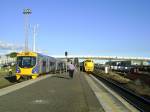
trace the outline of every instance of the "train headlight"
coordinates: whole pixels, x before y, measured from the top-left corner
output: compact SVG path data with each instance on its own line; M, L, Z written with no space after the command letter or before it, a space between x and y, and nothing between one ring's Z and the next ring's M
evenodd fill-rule
M16 73L20 73L21 71L19 67L16 67Z
M37 71L33 72L35 74L38 72L35 72Z
M32 73L34 74L38 73L38 68L37 65L34 69L33 67Z

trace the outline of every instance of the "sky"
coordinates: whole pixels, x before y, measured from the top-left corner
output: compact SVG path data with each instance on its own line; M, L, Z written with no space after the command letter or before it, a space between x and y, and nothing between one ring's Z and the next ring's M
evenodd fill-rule
M16 46L23 47L25 38L24 25L24 20L23 9L28 8L32 9L32 13L29 17L29 23L31 26L29 29L29 45L32 49L33 37L33 26L37 24L39 25L37 33L36 42L36 48L50 55L64 55L64 51L68 51L68 55L85 55L108 56L135 56L150 57L150 49L149 45L150 41L150 0L0 0L0 26L0 44L2 43L6 44L6 45L10 44ZM13 49L5 49L0 45L0 52L7 52Z

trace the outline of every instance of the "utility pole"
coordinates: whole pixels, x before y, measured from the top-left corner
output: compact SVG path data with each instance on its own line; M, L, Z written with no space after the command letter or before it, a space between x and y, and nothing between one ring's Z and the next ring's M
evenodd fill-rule
M31 10L32 9L25 9L24 8L23 13L25 16L25 29L24 27L25 33L25 52L29 51L28 50L28 16L32 13Z
M33 30L33 51L36 52L36 39L35 41L37 34L38 24L36 25L34 25Z

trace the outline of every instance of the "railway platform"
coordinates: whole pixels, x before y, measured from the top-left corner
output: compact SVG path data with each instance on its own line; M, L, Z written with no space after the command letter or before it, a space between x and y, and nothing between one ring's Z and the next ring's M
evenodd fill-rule
M85 79L84 73L77 71L76 71L73 79L70 79L68 75L65 73L59 74L53 75L55 74L40 77L34 80L31 80L16 84L10 87L0 90L0 111L3 112L104 112L104 110L102 106L99 102L93 91L87 82L86 77Z

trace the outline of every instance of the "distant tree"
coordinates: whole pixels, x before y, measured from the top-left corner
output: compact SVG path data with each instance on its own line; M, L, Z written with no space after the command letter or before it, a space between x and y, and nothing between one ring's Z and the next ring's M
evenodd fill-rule
M12 58L15 58L17 56L17 52L12 52L12 53L5 55L10 57Z

